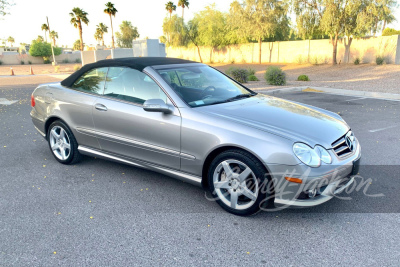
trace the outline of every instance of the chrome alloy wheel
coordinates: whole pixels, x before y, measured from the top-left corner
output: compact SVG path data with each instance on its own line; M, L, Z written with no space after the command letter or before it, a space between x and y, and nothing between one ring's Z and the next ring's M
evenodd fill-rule
M69 157L71 153L71 147L69 138L66 132L62 127L58 126L55 126L51 129L49 139L50 137L50 144L52 151L57 158L61 160L67 160Z
M225 160L218 165L213 174L213 183L216 194L222 202L233 209L242 210L249 208L254 204L258 196L258 182L256 177L252 170L245 164L237 160Z

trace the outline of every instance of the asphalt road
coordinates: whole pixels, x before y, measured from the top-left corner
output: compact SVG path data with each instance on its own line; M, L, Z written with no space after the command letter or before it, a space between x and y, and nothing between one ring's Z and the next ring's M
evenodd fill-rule
M279 96L338 112L345 118L361 142L363 150L361 176L371 178L367 192L360 190L351 194L352 200L334 199L318 207L298 210L287 210L271 213L264 212L252 217L241 218L224 212L216 203L206 200L202 189L153 172L88 157L75 166L65 166L58 163L53 157L44 139L36 133L30 120L30 97L33 87L28 85L4 88L0 87L0 98L19 101L10 105L0 105L0 266L67 266L200 265L236 266L240 265L307 266L313 265L342 266L400 266L399 196L400 148L400 102L357 98L311 93L286 93ZM366 195L384 194L379 198Z

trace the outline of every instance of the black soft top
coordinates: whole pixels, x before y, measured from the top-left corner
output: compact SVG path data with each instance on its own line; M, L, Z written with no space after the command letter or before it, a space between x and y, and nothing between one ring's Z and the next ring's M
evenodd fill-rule
M164 65L176 64L195 63L199 63L192 61L175 58L157 57L130 57L128 58L108 59L99 61L94 63L84 65L81 69L72 74L61 82L62 86L71 87L72 85L80 76L94 68L106 67L119 66L124 66L132 68L141 71L145 68L149 66Z

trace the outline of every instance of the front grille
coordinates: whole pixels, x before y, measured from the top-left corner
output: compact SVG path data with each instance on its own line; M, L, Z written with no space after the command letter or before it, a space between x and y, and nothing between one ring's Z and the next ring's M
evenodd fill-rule
M332 147L335 153L339 158L343 158L352 154L355 149L355 145L356 145L354 134L350 131L349 132L334 142L332 143Z

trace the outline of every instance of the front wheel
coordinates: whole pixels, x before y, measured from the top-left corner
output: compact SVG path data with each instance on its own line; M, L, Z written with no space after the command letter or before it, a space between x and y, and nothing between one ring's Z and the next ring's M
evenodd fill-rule
M208 182L211 193L221 207L227 211L236 215L244 216L254 214L261 210L261 207L268 203L269 195L265 188L269 186L264 185L269 181L266 169L260 161L248 152L237 150L228 150L218 155L211 163L208 173Z
M54 121L50 126L48 132L48 141L50 149L57 161L63 164L74 164L78 162L82 157L78 150L78 144L74 136L71 131L66 124L61 121Z

